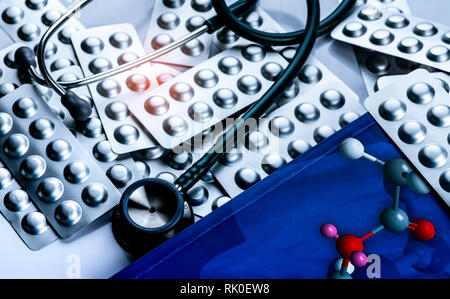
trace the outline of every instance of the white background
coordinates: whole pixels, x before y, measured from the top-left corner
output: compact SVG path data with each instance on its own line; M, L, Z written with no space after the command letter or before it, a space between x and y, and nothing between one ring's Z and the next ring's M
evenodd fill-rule
M119 271L130 263L130 259L115 242L111 230L111 226L106 219L92 226L75 240L65 241L57 241L45 249L38 252L32 252L25 246L4 218L0 216L0 278L70 278L74 277L89 278L107 278ZM151 14L154 0L95 0L81 13L82 23L88 27L120 23L131 23L136 26L141 38L144 39ZM327 37L320 39L314 54L364 99L367 95L353 52L350 47L337 42L333 42ZM284 27L291 30L301 28L306 17L306 6L304 0L259 0L263 7ZM413 15L435 21L450 26L449 16L450 8L450 0L408 0ZM325 16L334 9L338 2L337 0L321 0L322 12ZM11 43L5 33L0 33L0 47L6 47ZM62 1L66 4L72 1Z

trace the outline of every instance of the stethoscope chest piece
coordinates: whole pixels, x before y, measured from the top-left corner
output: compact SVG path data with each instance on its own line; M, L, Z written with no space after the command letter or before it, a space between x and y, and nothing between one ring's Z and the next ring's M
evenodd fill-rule
M185 202L181 192L172 184L163 180L157 179L145 179L134 184L127 189L123 195L121 202L114 212L113 217L113 229L114 235L119 244L127 251L136 256L142 256L163 243L194 223L194 214L190 205Z

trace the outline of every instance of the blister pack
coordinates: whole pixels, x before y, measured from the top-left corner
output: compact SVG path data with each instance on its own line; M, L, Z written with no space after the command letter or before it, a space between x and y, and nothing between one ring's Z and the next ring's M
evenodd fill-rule
M242 19L242 21L253 28L263 31L267 32L280 33L285 31L274 19L261 8L257 7L254 11ZM215 33L213 42L220 50L224 50L229 49L236 46L246 46L254 43L241 37L226 27Z
M122 192L133 183L139 179L139 172L130 154L119 155L113 152L111 146L104 133L102 124L95 109L89 119L83 122L76 122L70 115L67 110L62 104L59 98L56 96L48 101L50 107L73 133L81 144L103 170L114 185ZM75 80L84 76L79 66L73 66L54 73L55 77L62 81ZM80 87L74 91L83 99L90 100L90 93L87 87Z
M69 237L110 210L120 202L120 194L101 169L44 101L40 99L34 88L30 85L23 85L0 100L0 142L2 146L0 157L36 205L47 218L60 237L65 238Z
M366 5L358 9L343 22L334 29L331 35L335 39L358 46L398 57L421 64L429 66L445 71L450 71L450 27L387 9L383 9Z
M140 170L143 178L159 178L174 183L177 178L194 163L198 161L203 155L212 145L212 143L205 143L203 148L190 150L179 148L165 152L163 156L157 159L146 160L144 155L140 157L136 156L136 164ZM208 173L203 179L187 192L185 199L192 207L196 216L205 217L213 211L230 200L224 193L212 173ZM208 139L212 141L214 139Z
M61 4L58 0L6 0L0 2L0 7L1 17L0 26L11 38L15 42L21 43L32 48L38 44L42 36L52 24L58 20L66 10L65 6ZM85 27L75 18L71 18L67 23L62 26L49 41L45 50L45 57L52 71L58 70L68 66L77 64L76 58L72 48L70 38L73 33Z
M32 202L27 194L14 179L10 171L0 161L0 211L26 245L33 251L37 251L47 246L59 238L49 225L47 219L36 207Z
M179 72L167 66L156 64L145 64L140 67L107 79L99 83L91 84L89 87L96 107L112 149L119 155L157 146L155 141L135 119L128 109L129 104L147 93L152 88L175 77ZM84 73L87 76L103 72L119 65L132 61L145 54L134 27L128 24L113 25L93 28L75 33L72 37L73 46Z
M152 90L140 98L135 97L130 105L130 110L164 148L171 149L181 144L255 102L272 86L273 82L286 66L287 62L278 53L269 51L258 45L250 45L243 48L238 47L227 50L182 74L170 82Z
M155 51L188 34L202 26L207 19L215 16L215 11L210 0L156 0L149 26L148 33L145 42L145 50L149 52ZM154 61L170 64L193 67L207 60L210 52L213 38L208 33L186 44L180 48L160 58Z
M312 90L308 93L299 96L282 107L272 112L265 118L260 120L258 127L254 129L250 128L248 134L243 135L236 148L227 154L212 170L213 174L231 197L235 197L269 175L281 168L286 164L307 151L345 126L358 118L364 111L357 96L347 87L337 82L330 82Z
M404 80L407 75L398 75L396 76L384 76L378 79L377 84L378 89L381 90L394 83ZM438 81L438 83L449 93L450 93L450 75L440 72L434 72L429 75Z
M425 70L418 70L391 85L381 90L366 100L364 104L368 111L382 128L434 189L449 206L450 203L450 162L449 158L450 148L450 96L436 79Z

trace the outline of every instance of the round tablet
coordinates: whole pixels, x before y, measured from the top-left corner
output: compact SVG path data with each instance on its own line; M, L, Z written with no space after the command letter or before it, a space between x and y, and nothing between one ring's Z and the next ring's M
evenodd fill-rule
M432 108L428 111L427 116L428 119L430 123L438 127L443 127L441 128L449 127L450 125L450 107L446 105L440 105Z
M153 115L157 116L161 116L167 113L170 107L170 105L168 101L164 98L160 96L154 96L148 99L147 99L144 106L147 112Z
M310 103L303 103L296 107L295 112L295 114L298 120L304 123L308 124L316 122L320 117L320 113L319 109L312 104Z
M27 153L29 149L30 143L29 139L24 135L20 134L14 134L9 137L5 141L3 145L3 150L5 154L9 157L14 159L22 157Z
M183 119L177 116L172 116L164 121L163 124L163 128L166 133L171 136L176 137L182 136L186 133L188 129L188 125L186 121Z
M425 139L427 135L427 130L425 126L421 123L416 121L411 121L404 123L399 129L398 135L402 141L408 144L417 144L422 143Z
M107 173L108 178L109 178L117 188L122 188L126 187L133 177L131 170L127 167L123 165L115 165L108 170Z
M131 36L124 32L120 32L116 33L111 36L109 42L110 40L111 45L119 49L124 49L129 48L132 44L133 41L132 40Z
M430 144L421 149L419 153L419 159L422 164L428 168L439 168L443 166L447 163L448 156L448 152L442 147L440 145L434 144Z
M72 147L67 141L63 140L57 140L50 143L47 148L47 156L54 161L58 162L67 160L71 155L72 153Z
M235 181L238 187L242 189L242 190L246 190L248 189L260 181L261 181L261 176L254 170L250 168L245 168L238 171L235 176Z
M93 150L94 157L99 161L108 163L114 161L118 158L117 154L113 152L110 142L106 140L98 142L94 147Z
M4 202L7 209L13 212L19 212L24 211L30 207L31 206L31 202L28 195L25 191L21 190L10 191L6 196Z

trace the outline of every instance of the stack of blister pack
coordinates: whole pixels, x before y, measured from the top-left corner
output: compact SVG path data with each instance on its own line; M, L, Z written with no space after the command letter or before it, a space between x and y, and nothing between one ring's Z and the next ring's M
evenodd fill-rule
M0 26L16 43L0 52L0 159L0 210L29 248L39 250L59 238L69 238L116 206L125 190L133 183L144 178L159 178L172 182L204 154L227 127L227 119L236 118L268 90L286 67L296 50L292 47L266 48L246 40L226 28L213 35L205 35L156 60L124 73L76 90L77 94L93 105L94 111L88 120L81 122L74 120L55 92L36 83L25 85L14 61L14 51L23 45L35 47L49 26L60 18L66 8L56 0L5 0L0 2ZM425 70L450 71L450 28L410 16L403 0L377 1L357 7L352 15L333 31L332 37L362 48L355 48L371 98L366 101L366 107L440 195L449 203L450 177L448 157L450 142L449 77L442 73L430 73ZM356 94L315 57L310 57L296 79L262 120L184 197L198 219L206 216L358 118L366 112ZM65 82L104 72L161 48L202 26L205 20L215 15L211 2L203 0L156 0L145 43L141 42L133 26L126 23L86 29L75 16L61 28L48 44L45 55L53 78ZM264 10L258 8L243 19L252 27L271 32L286 32ZM401 77L378 78L385 75L405 75L420 66L426 69Z

